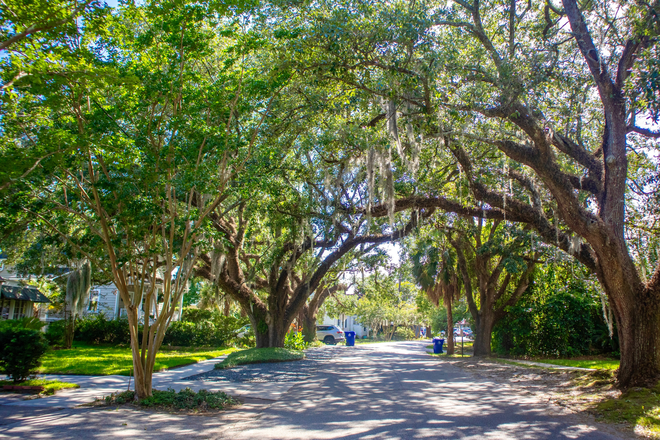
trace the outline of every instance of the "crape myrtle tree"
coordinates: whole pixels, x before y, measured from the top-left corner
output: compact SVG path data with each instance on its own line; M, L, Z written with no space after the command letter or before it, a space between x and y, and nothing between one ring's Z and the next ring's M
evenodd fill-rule
M20 94L14 94L14 84L27 81L38 85L43 78L39 76L46 70L51 70L53 61L66 59L75 51L76 39L79 32L79 21L84 17L85 22L102 20L109 10L103 2L91 0L62 0L40 1L19 0L3 3L0 18L0 71L0 114L3 119L3 135L0 139L0 160L3 164L0 174L0 191L6 190L15 182L25 178L33 172L39 173L57 163L64 151L71 151L72 145L61 142L60 133L48 123L48 113L40 111L40 95L38 90L30 91L22 87ZM29 108L30 118L15 118L15 113L25 112Z
M469 190L460 206L450 207L440 192L446 183L429 173L415 198L398 198L395 209L435 205L463 215L525 223L531 226L542 240L574 256L597 276L614 310L621 347L621 362L617 380L622 387L654 385L660 377L660 266L651 267L646 277L640 269L640 259L630 252L626 207L635 198L629 187L639 188L635 168L652 160L660 133L642 125L659 117L657 46L660 14L657 3L591 2L581 5L575 0L537 3L474 0L440 4L433 2L362 4L350 2L332 9L323 4L293 25L314 30L306 41L317 56L307 68L326 80L386 101L386 108L372 115L388 124L395 135L400 131L394 127L410 127L425 136L420 155L426 168L434 164L425 151L447 152L461 172L460 180ZM400 129L401 150L415 149L421 138L407 140ZM654 233L641 229L634 232L647 236ZM641 189L646 192L655 187L654 183ZM333 39L322 38L331 31Z
M46 229L67 242L80 258L87 257L115 283L128 316L137 399L152 395L151 380L156 355L190 278L199 253L205 251L203 239L208 232L208 220L230 195L231 182L243 173L259 175L260 131L278 92L287 81L284 75L269 76L258 36L250 35L227 16L228 5L210 2L169 5L123 5L100 20L82 21L75 38L56 42L67 56L50 60L45 70L13 82L11 95L18 106L26 95L41 96L3 119L3 123L19 125L34 111L48 127L29 127L16 142L40 142L42 133L47 138L56 134L69 152L57 162L48 173L14 182L3 196L3 227L12 228L10 222L21 221ZM140 309L144 312L144 328L140 334Z

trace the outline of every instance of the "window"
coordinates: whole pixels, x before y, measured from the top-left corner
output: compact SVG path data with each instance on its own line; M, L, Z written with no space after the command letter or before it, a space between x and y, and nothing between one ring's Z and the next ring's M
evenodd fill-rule
M28 301L16 301L14 309L14 314L13 319L19 319L27 316L27 314L30 308L29 305L32 304Z

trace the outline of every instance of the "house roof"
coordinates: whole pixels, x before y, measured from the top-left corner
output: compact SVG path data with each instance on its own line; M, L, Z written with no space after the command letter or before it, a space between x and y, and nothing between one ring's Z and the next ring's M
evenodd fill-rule
M37 289L30 286L15 286L2 284L0 287L0 298L14 300L25 301L29 301L37 303L48 303L51 301Z

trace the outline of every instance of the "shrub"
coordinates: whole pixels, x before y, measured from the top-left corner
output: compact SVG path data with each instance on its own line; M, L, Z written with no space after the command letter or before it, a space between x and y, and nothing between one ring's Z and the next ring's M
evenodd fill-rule
M166 332L163 342L164 345L183 346L222 346L225 342L222 335L211 322L201 322L197 324L190 322L177 321L172 323Z
M302 332L295 332L291 331L285 336L284 347L289 349L298 350L303 350L307 348L309 344L304 341L304 337Z
M130 344L130 336L128 322L126 319L114 320L109 320L102 314L100 313L92 317L88 317L81 319L76 322L75 341L97 344L103 343L114 344ZM139 334L143 331L140 327Z
M36 330L40 330L47 324L34 317L24 317L24 318L13 320L4 320L0 321L0 329L5 328L19 328Z
M48 342L52 346L60 346L64 344L65 332L66 334L67 320L58 320L50 323L46 329L45 336Z
M173 322L166 332L163 343L164 345L179 346L223 346L240 344L242 341L238 341L237 334L239 329L250 321L246 318L237 318L233 316L224 316L217 311L201 310L193 308L184 308L182 315L182 321Z
M182 312L181 321L187 322L191 322L197 324L206 321L210 321L214 320L214 315L219 313L209 310L199 309L191 307L185 307Z
M590 296L580 285L569 285L566 289L544 294L533 291L526 293L516 306L509 307L507 317L495 326L493 337L493 350L499 353L521 356L569 357L610 352L616 347L616 330L614 341L609 339L606 326L601 316L602 312L599 300Z
M405 327L398 327L395 332L393 339L398 340L410 340L415 339L415 334L413 330L409 328Z
M38 330L15 327L5 327L0 329L0 368L15 382L25 381L40 365L40 359L46 352L48 348L48 344L42 333Z
M219 391L218 392L203 390L196 392L188 388L184 388L177 393L174 389L168 389L167 391L153 390L152 396L138 401L137 404L146 407L160 407L176 409L205 409L209 408L214 409L221 409L238 403L235 399L223 392ZM104 398L106 405L131 403L135 401L135 393L132 391L125 391L107 396Z

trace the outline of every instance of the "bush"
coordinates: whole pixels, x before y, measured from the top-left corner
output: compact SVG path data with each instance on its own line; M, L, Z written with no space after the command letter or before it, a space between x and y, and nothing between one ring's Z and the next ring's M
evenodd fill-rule
M176 409L187 409L191 410L212 408L210 409L221 409L238 403L235 399L223 392L202 390L195 392L188 387L177 392L171 388L166 391L152 390L152 396L138 401L137 404L146 407L156 407ZM131 403L135 401L135 394L132 390L106 396L104 400L107 405Z
M50 323L46 329L45 336L48 342L52 346L60 346L64 344L64 342L67 324L67 320L58 320Z
M197 324L190 322L178 321L172 323L166 332L163 342L164 345L181 346L223 346L225 343L224 334L216 329L212 322L201 322Z
M225 316L217 311L202 310L194 308L183 308L182 321L173 322L168 329L165 335L163 345L180 346L221 346L236 345L240 343L237 337L238 330L243 326L249 322L247 318L237 318L233 316Z
M616 350L616 330L614 340L610 340L607 328L603 320L600 300L578 283L569 281L567 288L557 291L533 291L532 289L523 296L516 306L508 307L508 316L495 326L493 337L493 350L501 354L523 356L568 357L607 353Z
M38 330L15 327L4 326L4 328L0 328L0 368L15 382L25 381L40 366L40 359L46 352L48 348L48 344L42 333Z
M94 344L106 343L111 344L130 344L130 335L128 323L127 319L113 320L109 320L102 314L100 313L92 317L88 317L81 319L76 322L76 327L74 336L74 340ZM138 333L141 334L141 328Z
M40 330L47 324L39 320L39 318L33 317L26 317L21 319L11 320L4 320L0 321L0 329L7 328L19 328L36 330Z
M307 348L309 344L304 341L304 337L302 332L295 332L291 331L285 336L284 347L289 349L298 350L303 350Z
M393 339L398 340L410 340L415 339L415 334L413 330L409 328L405 327L400 327L398 328L397 328L394 334Z

